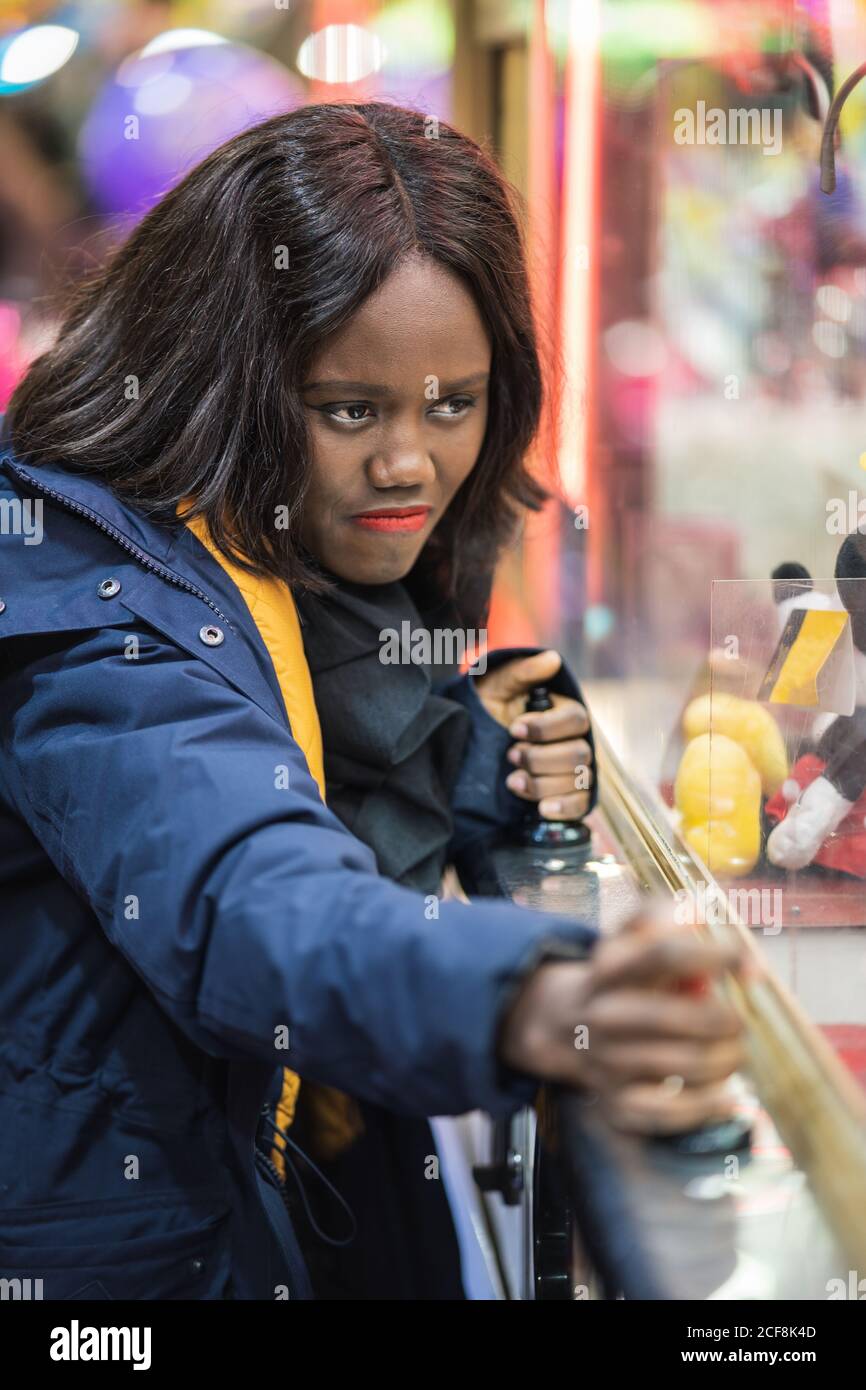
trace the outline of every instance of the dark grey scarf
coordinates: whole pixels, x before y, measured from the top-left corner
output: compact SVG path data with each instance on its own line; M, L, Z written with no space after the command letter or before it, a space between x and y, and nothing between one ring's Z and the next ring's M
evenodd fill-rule
M399 583L376 586L354 585L339 581L328 594L296 597L323 737L327 802L348 828L374 850L381 874L429 895L437 892L452 830L450 798L469 733L469 714L462 706L432 692L431 669L408 660L408 650L400 664L384 664L381 632L409 621L414 634L425 626L407 590Z

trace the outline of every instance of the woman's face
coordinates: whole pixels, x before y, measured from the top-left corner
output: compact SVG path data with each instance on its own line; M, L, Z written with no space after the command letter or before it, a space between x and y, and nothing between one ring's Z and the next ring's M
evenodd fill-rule
M406 260L361 307L345 327L329 339L312 362L303 391L312 435L313 469L303 520L304 542L320 564L338 577L358 583L377 584L402 579L409 571L459 487L477 462L486 429L492 344L473 299L457 278L432 260L414 256Z

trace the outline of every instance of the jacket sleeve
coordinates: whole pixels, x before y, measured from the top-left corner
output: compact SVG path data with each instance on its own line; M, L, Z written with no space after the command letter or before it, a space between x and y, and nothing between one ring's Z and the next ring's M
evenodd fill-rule
M419 1114L457 1113L479 1106L501 1114L527 1099L527 1079L502 1069L493 1047L502 1010L523 976L546 955L584 955L592 932L571 921L492 901L437 904L378 876L372 852L352 836L323 804L299 748L284 727L205 665L143 625L124 626L28 640L26 657L0 681L0 793L28 825L63 877L86 899L111 943L124 955L168 1014L201 1048L217 1056L260 1058L391 1108ZM124 659L124 641L134 631L140 640L139 660Z
M462 704L468 711L472 721L466 749L452 796L454 830L449 848L449 857L459 862L474 846L520 823L532 804L511 793L504 781L514 769L506 759L507 752L514 741L506 728L487 712L476 690L474 676L464 675L443 684L437 692ZM564 663L550 683L550 690L586 704L578 684ZM534 654L542 649L500 649L488 655L488 670L493 670L508 661ZM590 791L590 810L596 805L598 793L597 770L593 765L593 781ZM594 756L594 741L591 727L586 737Z

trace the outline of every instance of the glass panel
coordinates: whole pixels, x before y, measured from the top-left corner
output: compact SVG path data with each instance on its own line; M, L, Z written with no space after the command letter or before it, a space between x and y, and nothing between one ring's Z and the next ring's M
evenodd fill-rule
M685 840L704 862L732 908L753 933L774 970L833 1044L862 1084L866 1086L866 713L863 703L866 659L858 647L866 605L866 578L842 581L713 584L710 692L688 703L680 727L681 750L675 785L676 812Z
M513 621L515 591L527 623L525 638L559 645L578 672L595 717L651 810L660 835L675 838L678 828L735 902L769 963L861 1079L866 1071L866 902L866 869L860 877L860 791L828 788L819 754L823 737L857 736L857 646L832 577L782 595L770 576L783 564L795 573L833 576L841 544L866 520L862 402L866 383L866 81L853 91L842 112L833 192L821 189L818 152L832 95L866 57L866 8L834 0L671 3L659 25L655 8L620 0L587 0L586 5L546 4L548 67L538 62L538 34L533 32L533 81L553 84L555 117L528 149L529 245L542 264L540 314L564 375L562 411L550 435L560 477L555 503L528 528L521 574L502 573L501 610ZM813 616L800 619L798 659L809 641L832 648L808 705L802 670L776 653L784 623L807 592ZM801 864L785 843L807 835L811 817L822 838ZM728 795L731 814L706 816L711 799Z

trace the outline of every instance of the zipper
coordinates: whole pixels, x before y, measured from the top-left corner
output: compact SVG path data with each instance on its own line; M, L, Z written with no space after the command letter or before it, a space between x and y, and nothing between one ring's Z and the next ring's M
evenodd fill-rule
M285 1184L276 1166L270 1157L270 1153L274 1145L273 1139L269 1140L266 1136L261 1134L261 1121L266 1120L273 1126L273 1103L266 1102L260 1109L256 1130L254 1147L256 1157L263 1160L275 1181L275 1185L281 1190L285 1188Z
M261 1169L267 1174L271 1181L271 1185L275 1187L282 1197L284 1204L288 1209L288 1203L286 1187L273 1161L258 1148L256 1148L255 1155L256 1161Z
M270 1156L270 1146L265 1138L259 1144L259 1136L262 1119L272 1119L270 1105L266 1103L261 1108L259 1115L253 1142L254 1164L266 1173L272 1184L278 1191L290 1215L286 1185L277 1168Z
M118 530L85 505L75 502L38 480L17 465L12 468L16 476L22 479L69 512L84 518L112 540L148 571L159 576L165 581L201 600L234 632L232 621L201 589L157 561L145 551L136 546Z
M263 1160L256 1164L260 1196L264 1213L283 1258L291 1298L311 1299L313 1295L309 1274L301 1247L296 1236L285 1190L280 1187L275 1193L273 1179L267 1171L271 1169L278 1180L279 1176L270 1161L257 1150L257 1159ZM265 1193L271 1194L265 1199Z

